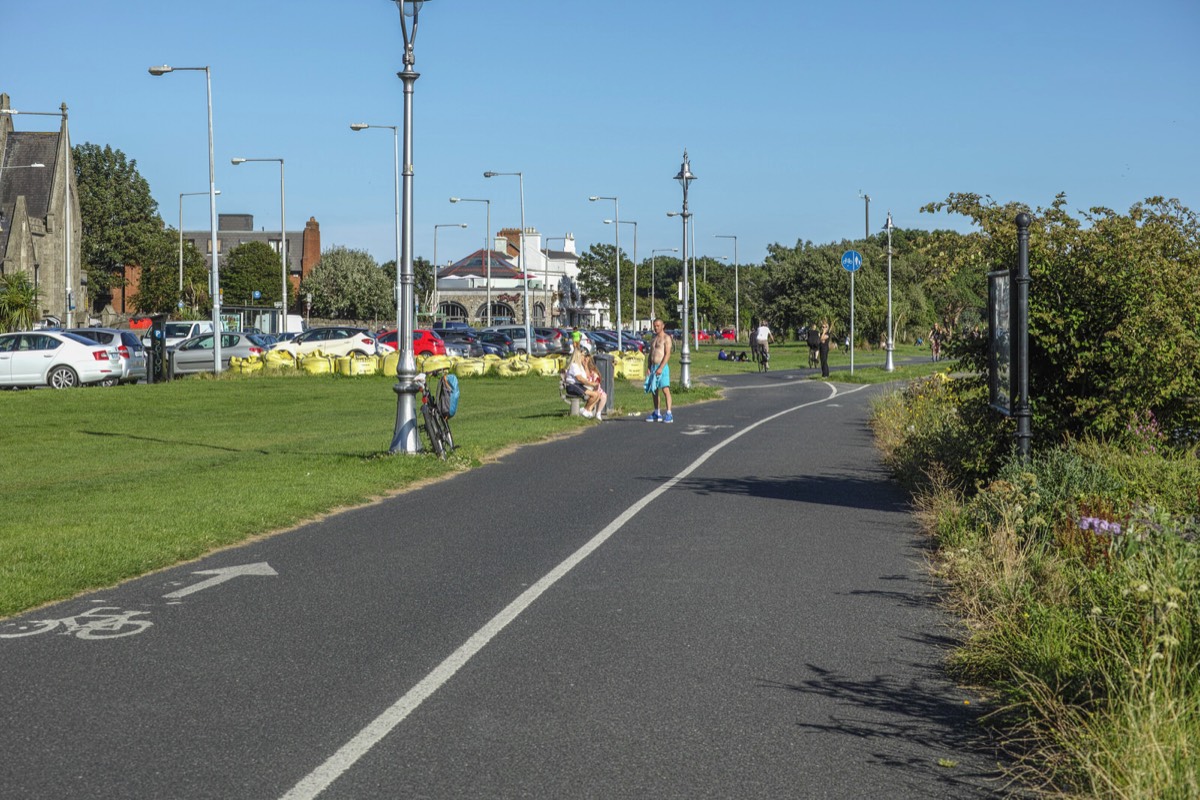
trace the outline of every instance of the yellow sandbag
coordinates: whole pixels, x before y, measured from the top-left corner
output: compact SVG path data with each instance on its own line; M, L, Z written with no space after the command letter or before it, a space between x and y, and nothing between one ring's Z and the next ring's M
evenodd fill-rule
M510 359L506 361L500 362L496 368L496 373L502 377L521 377L527 375L531 372L530 366L526 361L519 359Z
M264 357L264 362L266 367L274 369L283 369L294 368L296 365L295 360L289 352L284 350L268 350Z
M421 363L419 369L423 372L428 372L436 370L448 369L454 366L454 360L446 356L437 356L431 355L425 357Z
M347 376L370 375L376 374L378 367L378 359L373 356L364 357L358 356L346 356L336 358L336 370L339 374Z
M624 376L624 370L623 359L618 356L613 358L612 365L613 363L613 374L614 380L621 380Z
M303 358L301 362L301 368L308 374L330 374L333 370L332 358L318 356L314 353Z
M399 351L391 351L384 356L381 360L380 369L381 374L393 376L397 374L400 357Z
M557 375L561 370L556 359L552 357L533 357L528 359L529 369L533 374L542 375Z
M644 380L646 371L644 358L640 355L631 355L624 358L619 362L622 366L622 373L624 378L628 380Z
M483 375L487 369L487 364L483 358L470 358L459 360L454 366L453 371L456 376L463 377L476 376Z

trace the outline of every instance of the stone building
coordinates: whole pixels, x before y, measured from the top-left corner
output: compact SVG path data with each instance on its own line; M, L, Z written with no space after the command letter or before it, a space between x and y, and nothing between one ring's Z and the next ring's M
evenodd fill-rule
M25 273L39 292L39 317L52 323L86 324L85 280L81 267L81 218L68 130L67 105L61 104L61 121L56 131L16 131L13 119L21 114L11 109L9 96L0 92L0 274Z

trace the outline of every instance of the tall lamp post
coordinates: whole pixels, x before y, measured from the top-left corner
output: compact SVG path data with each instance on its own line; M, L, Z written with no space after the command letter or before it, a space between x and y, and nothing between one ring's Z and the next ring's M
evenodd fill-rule
M182 215L183 201L183 197L188 196L208 195L207 191L199 192L185 192L179 193L179 243L178 254L179 262L178 266L179 270L179 287L180 297L182 301L183 283L183 220ZM220 190L216 190L216 194L220 195Z
M887 319L887 339L886 348L885 371L890 372L894 371L894 359L893 355L894 343L892 295L892 236L893 224L891 214L889 209L885 226L887 234L888 249L887 276L887 298L888 302Z
M67 173L64 188L64 283L65 289L64 304L66 327L73 327L73 311L74 307L71 262L72 245L71 190L71 175ZM45 116L60 116L62 120L62 130L67 139L65 143L66 149L70 150L69 134L67 130L67 107L64 101L61 105L59 112L35 112L4 109L3 113L14 116L18 114ZM42 163L27 165L32 168L45 167Z
M614 202L614 217L616 224L614 225L615 245L616 292L615 296L616 304L616 328L618 339L618 353L623 352L623 338L621 300L620 259L619 232L619 199L615 196L590 196L589 201L594 202L598 200L610 200Z
M738 237L735 235L714 235L714 238L725 238L732 239L734 244L735 291L735 342L739 341L740 331L740 297L738 267L739 269L738 258L737 241Z
M562 237L546 237L545 241L546 247L545 251L547 284L549 283L550 267L551 262L549 244L552 241L560 240L564 242L564 248L568 237L564 236ZM547 325L554 325L554 316L551 312L553 305L553 293L547 285L545 295L546 295ZM561 296L560 294L560 310L561 308ZM565 276L565 265L563 272Z
M176 71L204 71L206 80L208 120L208 142L210 218L210 245L212 260L210 279L210 292L212 304L212 318L214 334L213 358L214 362L214 373L221 373L222 367L220 333L222 329L220 317L221 300L219 276L219 247L217 229L215 174L213 139L211 74L210 66L196 67L172 67L163 65L149 68L149 73L154 76L160 76Z
M484 240L486 265L486 305L485 320L488 327L492 327L492 298L491 275L491 258L492 244L489 240L491 227L490 222L490 199L482 199L450 197L448 201L452 203L467 202L480 202L486 204L485 228L485 236ZM436 295L437 269L438 265L434 264L434 289ZM436 306L434 311L436 315Z
M423 450L417 432L415 409L415 396L418 391L413 345L414 314L413 235L413 205L412 110L414 85L420 74L413 69L415 62L414 47L420 9L426 0L394 0L399 11L404 48L403 69L398 75L403 84L403 116L402 241L399 280L400 289L398 338L400 347L400 358L397 371L397 383L394 388L397 395L397 414L393 437L389 452L413 454ZM411 17L411 28L406 21Z
M231 163L236 166L248 162L278 162L280 169L281 232L280 252L281 256L281 308L278 326L278 332L284 332L288 305L288 273L286 225L284 158L231 158Z
M687 262L688 246L688 223L691 215L688 206L688 191L691 182L697 178L690 171L690 162L685 148L683 155L683 161L680 169L675 178L680 184L683 192L682 211L678 214L682 217L683 225L682 249L683 261L683 293L684 299L681 353L681 385L686 389L690 388L690 365L691 359L688 341L688 325L687 314L688 292Z
M632 319L632 326L635 331L638 323L637 310L637 268L638 264L637 257L638 225L637 221L622 220L618 221L605 219L604 224L628 224L633 226L634 232L633 260L634 270L633 276Z
M864 200L865 206L864 213L865 211L864 228L864 239L870 239L869 214L869 206L871 199L870 195L863 193L860 189L859 194Z
M656 279L655 262L655 254L659 252L678 252L679 248L660 248L656 249L652 249L652 260L651 258L652 274L650 295L651 315L651 323L656 316L655 301L655 283Z
M401 267L402 251L401 236L400 195L399 126L389 125L375 125L363 123L351 123L350 128L355 132L371 128L382 129L389 129L393 132L394 140L395 228L396 293L397 329L399 330L402 315L401 280ZM435 274L435 289L436 287L436 272Z
M523 274L524 290L524 310L526 334L526 351L527 357L533 355L533 342L532 333L528 274L525 268L524 260L525 242L525 225L523 179L523 172L500 172L488 171L483 174L486 179L498 176L516 176L519 180L521 229L519 235L518 269Z
M448 227L455 227L465 229L469 226L465 223L444 223L444 224L434 224L433 253L433 300L431 313L436 314L437 304L437 274L439 269L438 256L438 229Z

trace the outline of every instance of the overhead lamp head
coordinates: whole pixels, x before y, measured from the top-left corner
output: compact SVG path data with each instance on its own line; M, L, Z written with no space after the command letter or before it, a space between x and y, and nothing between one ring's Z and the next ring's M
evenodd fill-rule
M607 219L603 220L604 225L605 224L612 224L613 222L614 221L610 219Z
M235 157L230 160L233 165L238 165L246 162L248 159Z
M592 196L588 197L589 201L596 201L600 199L598 196Z
M486 171L482 174L485 178L489 178L494 177L498 175L498 173L491 171Z
M453 203L457 203L459 202L461 198L455 197L449 197L449 202Z
M697 176L690 172L690 162L685 148L683 156L683 162L680 170L674 178L680 182L681 186L686 187L690 181L695 180Z
M360 131L366 129L370 127L367 123L351 123L350 128L355 131Z
M165 65L160 66L151 66L148 71L151 75L160 76L173 71L172 67Z
M412 17L418 13L424 2L429 0L395 0L396 4L401 7L401 11L405 16Z

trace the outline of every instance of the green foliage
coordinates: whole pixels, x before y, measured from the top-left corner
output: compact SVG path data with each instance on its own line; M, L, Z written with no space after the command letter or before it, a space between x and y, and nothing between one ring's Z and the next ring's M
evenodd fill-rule
M39 305L39 293L25 272L0 274L0 329L6 332L11 331L29 330L37 318Z
M1200 291L1200 232L1195 214L1176 201L1153 197L1132 207L1127 215L1096 207L1076 221L1065 211L1066 199L1060 194L1049 208L1034 210L1030 238L1030 379L1036 438L1043 442L1057 441L1065 434L1115 435L1131 416L1151 409L1165 430L1176 437L1195 437L1200 427ZM1012 203L1002 206L973 194L961 194L926 208L966 215L980 226L979 257L994 268L1015 267L1015 215L1026 207Z
M150 238L163 227L148 182L138 173L136 160L127 159L122 151L85 142L72 148L73 161L79 196L82 232L82 262L88 276L89 296L97 303L106 303L112 290L122 285L121 269L126 265L140 264Z
M335 247L324 251L321 260L301 286L301 291L313 294L312 313L317 316L336 319L367 320L390 319L395 316L394 273L388 273L381 269L367 252L340 247Z
M282 260L280 254L266 242L254 241L244 243L232 249L221 265L220 272L220 282L222 290L222 303L263 306L270 306L281 299L277 291L282 291ZM285 306L290 307L293 293L289 282ZM256 301L252 293L257 290L262 294Z
M177 313L179 300L194 311L203 312L210 308L207 283L208 273L205 259L190 242L183 242L183 292L179 288L179 240L177 231L167 229L157 231L147 238L141 254L141 274L138 293L134 298L135 307L141 313Z

